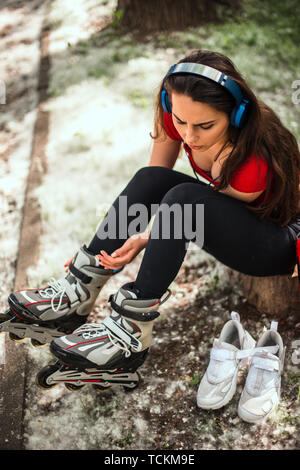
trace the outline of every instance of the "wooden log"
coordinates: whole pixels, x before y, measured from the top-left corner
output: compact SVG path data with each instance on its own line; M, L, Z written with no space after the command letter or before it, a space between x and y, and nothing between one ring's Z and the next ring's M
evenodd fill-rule
M300 294L298 277L291 277L291 275L280 275L268 277L255 277L237 273L236 277L239 283L244 296L250 305L255 307L260 312L274 317L275 318L283 318L289 315L293 314L300 318Z

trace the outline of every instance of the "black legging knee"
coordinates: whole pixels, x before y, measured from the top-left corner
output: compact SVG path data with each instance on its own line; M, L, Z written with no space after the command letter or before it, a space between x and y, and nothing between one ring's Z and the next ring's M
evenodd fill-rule
M125 241L133 233L128 233L128 228L136 216L122 213L122 197L126 197L126 203L128 209L135 204L143 204L147 209L148 217L143 226L139 227L139 232L145 231L150 220L154 214L152 210L154 204L160 204L166 193L176 185L186 182L197 184L195 179L185 174L162 167L153 166L151 167L143 167L136 173L125 188L116 199L102 222L88 248L93 252L98 253L103 250L110 254L123 245ZM108 232L108 225L114 226L113 235L103 239L100 239L100 233ZM123 223L121 227L120 213L126 218L127 226L127 233L123 233ZM115 234L119 235L123 235L115 237Z
M151 204L160 204L160 208L156 214L150 236L136 280L135 285L145 297L161 297L176 276L184 260L189 240L196 241L202 237L188 236L182 224L182 235L179 239L175 229L179 224L171 217L168 238L163 237L162 229L164 220L162 207L171 207L175 204L179 205L183 214L187 204L192 208L190 230L191 235L197 229L203 231L203 249L227 266L243 273L255 276L266 276L290 273L295 262L295 246L286 228L279 227L267 220L261 220L240 201L220 193L203 183L199 184L196 179L187 175L161 167L145 167L138 171L121 194L127 197L128 208L131 204L143 203L149 210L149 221L151 217ZM101 240L95 235L88 249L98 254L102 248L110 254L124 243L125 239ZM196 217L196 206L203 203L204 211L203 227L199 227L199 221ZM117 198L113 205L118 214L120 198ZM135 217L128 217L128 225ZM140 231L144 231L146 227L140 227Z

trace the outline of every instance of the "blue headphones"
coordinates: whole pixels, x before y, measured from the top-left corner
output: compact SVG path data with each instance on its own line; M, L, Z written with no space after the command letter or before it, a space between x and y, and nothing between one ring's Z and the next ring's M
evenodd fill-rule
M202 64L194 63L180 63L172 66L169 70L165 78L166 78L170 75L177 74L190 74L207 78L217 83L227 89L235 99L236 104L230 115L230 123L237 128L242 128L246 121L249 108L249 100L244 98L240 87L236 82L227 75L216 69ZM167 91L164 87L161 93L161 101L164 111L169 114L171 113L171 106L168 97Z

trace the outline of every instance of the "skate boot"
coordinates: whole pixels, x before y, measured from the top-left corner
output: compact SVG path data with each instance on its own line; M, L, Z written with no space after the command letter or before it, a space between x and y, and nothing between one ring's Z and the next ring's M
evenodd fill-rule
M117 271L107 270L101 267L98 258L90 253L84 244L77 253L68 266L69 272L65 277L58 280L52 279L48 286L38 289L23 290L12 293L8 298L9 310L4 314L0 314L0 332L9 332L10 338L15 341L30 338L33 345L38 346L48 343L53 339L72 332L85 322L101 289L108 279Z
M50 345L50 350L58 360L55 364L47 366L39 372L36 378L36 383L43 388L48 389L60 383L64 383L69 390L78 390L88 383L92 383L97 390L105 391L115 384L121 385L126 391L134 389L138 386L140 379L137 369L144 363L150 348L152 335L152 329L154 321L159 315L157 309L170 295L170 291L164 300L156 298L152 299L146 299L138 298L138 290L134 288L133 283L127 283L114 295L110 296L112 312L101 324L86 324L78 328L73 334L61 337L52 341Z

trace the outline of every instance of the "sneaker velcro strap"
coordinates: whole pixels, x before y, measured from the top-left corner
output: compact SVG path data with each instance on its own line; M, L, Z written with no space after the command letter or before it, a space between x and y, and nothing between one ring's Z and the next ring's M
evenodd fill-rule
M278 349L278 346L272 346L268 347L264 347L234 351L221 348L212 348L210 355L211 359L219 361L234 360L239 360L247 358L253 356L258 353L276 353Z
M270 371L279 370L279 363L277 358L272 359L257 357L259 356L254 356L252 360L252 365L253 365L257 368L266 370Z
M110 317L106 317L103 322L103 324L113 335L116 339L120 339L130 346L130 347L136 351L141 351L142 347L142 343L135 337L131 334L124 328L120 325L121 324L116 322Z
M236 359L236 352L225 349L217 348L212 348L210 355L211 359L219 361L233 360Z

